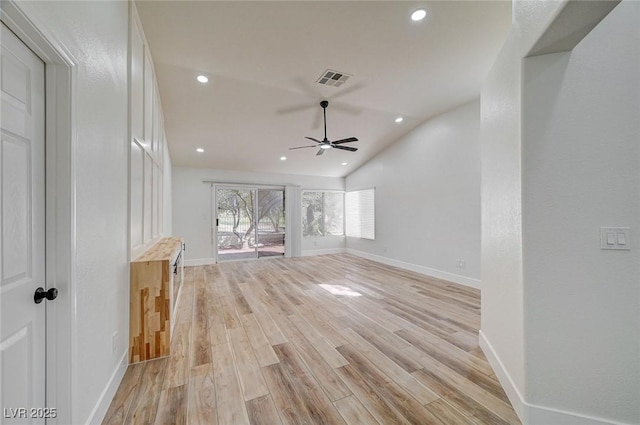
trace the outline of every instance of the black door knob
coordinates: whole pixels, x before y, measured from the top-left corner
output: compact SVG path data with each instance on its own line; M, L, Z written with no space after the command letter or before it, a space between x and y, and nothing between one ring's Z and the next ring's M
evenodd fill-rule
M45 291L43 287L38 287L35 292L34 295L34 302L37 304L41 303L43 299L52 300L56 299L58 295L58 290L55 288L51 288L47 291Z

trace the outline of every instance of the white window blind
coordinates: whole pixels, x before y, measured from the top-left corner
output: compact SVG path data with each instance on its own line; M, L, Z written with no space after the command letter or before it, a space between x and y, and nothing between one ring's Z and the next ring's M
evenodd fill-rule
M345 198L346 232L346 236L375 240L375 189L368 189L357 191L347 192Z

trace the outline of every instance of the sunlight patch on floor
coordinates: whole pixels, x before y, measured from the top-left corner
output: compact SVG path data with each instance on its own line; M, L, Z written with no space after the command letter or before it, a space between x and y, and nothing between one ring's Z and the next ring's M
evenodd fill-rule
M362 294L351 289L345 286L339 285L319 284L319 286L332 294L337 295L356 297L362 296Z

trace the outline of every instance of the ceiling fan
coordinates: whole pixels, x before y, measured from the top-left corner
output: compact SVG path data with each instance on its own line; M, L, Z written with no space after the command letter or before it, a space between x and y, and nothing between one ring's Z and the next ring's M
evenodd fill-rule
M335 141L329 141L327 137L326 126L326 109L329 103L326 99L320 102L320 106L323 108L324 124L324 139L321 141L311 137L304 137L317 143L316 145L311 145L299 147L295 147L289 148L289 150L300 149L305 148L316 147L320 148L316 155L318 156L323 154L325 150L333 148L353 152L357 151L357 148L350 147L344 146L339 146L342 144L354 142L358 141L358 139L354 137L339 140Z
M345 89L340 88L337 92L331 94L327 97L318 92L319 84L309 85L304 78L297 77L292 82L300 92L309 97L320 100L326 100L332 103L332 109L336 109L352 115L358 115L363 112L363 108L347 103L341 102L339 99L348 95L365 87L365 83L357 83ZM298 112L317 107L315 100L312 104L307 102L289 107L279 109L275 112L280 115ZM322 118L322 112L317 109L317 113L313 115L313 121L312 128L316 129L320 127ZM333 86L328 88L335 89ZM336 90L328 90L332 92Z

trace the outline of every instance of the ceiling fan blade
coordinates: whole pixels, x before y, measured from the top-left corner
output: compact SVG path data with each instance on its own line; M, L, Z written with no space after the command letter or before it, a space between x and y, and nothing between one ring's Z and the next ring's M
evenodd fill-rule
M286 108L282 108L275 111L279 115L284 115L288 114L302 111L313 108L317 105L314 104L305 104L303 105L299 105Z
M308 146L295 147L287 148L290 150L305 148L316 147L316 145L310 145Z
M362 82L353 85L339 92L332 96L331 96L330 100L339 98L344 96L350 93L361 89L366 86L366 84Z
M319 156L324 154L324 151L327 149L323 149L321 148L316 154L316 156Z
M306 78L297 77L292 80L294 85L298 87L300 92L302 92L306 95L314 98L318 96L318 91L316 86L308 82Z
M357 151L359 149L355 148L342 146L333 146L333 148L337 149L350 151L353 152Z
M315 141L317 143L322 143L322 142L316 139L311 137L306 137L306 136L304 137L310 140Z
M350 137L352 138L343 139L336 141L335 141L331 143L335 145L340 144L354 142L358 141L358 139L354 137Z
M350 114L355 115L359 115L363 112L363 108L336 101L331 105L334 106L336 110L337 109Z
M312 129L315 129L313 130L320 128L321 124L323 120L323 114L321 110L317 110L315 116L314 115L314 120L312 124Z

